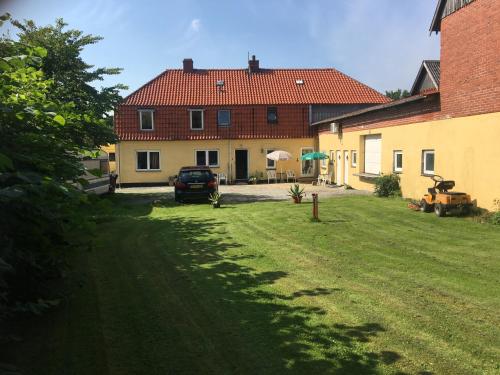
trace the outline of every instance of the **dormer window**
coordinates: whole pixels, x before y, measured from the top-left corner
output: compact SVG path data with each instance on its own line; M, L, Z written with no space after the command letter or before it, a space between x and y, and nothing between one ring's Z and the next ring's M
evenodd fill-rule
M154 130L154 110L150 109L141 109L140 111L139 109L140 130L146 131L150 131Z
M204 126L203 111L202 109L191 109L190 111L189 109L190 115L190 126L191 130L203 130Z

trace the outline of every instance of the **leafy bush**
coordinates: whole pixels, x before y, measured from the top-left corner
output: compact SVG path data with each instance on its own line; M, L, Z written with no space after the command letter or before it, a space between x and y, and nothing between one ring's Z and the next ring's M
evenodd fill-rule
M79 156L85 151L89 152L116 140L108 113L120 99L118 85L97 90L90 83L108 74L117 74L120 70L101 68L94 70L81 59L80 53L85 46L96 42L100 39L76 30L64 31L64 21L58 20L55 27L37 28L32 21L19 22L11 20L12 25L19 30L19 41L14 41L5 36L0 39L0 150L0 320L14 313L25 312L39 313L56 304L47 281L62 277L64 254L82 244L77 243L93 224L85 219L89 198L65 181L76 181L84 170ZM0 26L11 18L9 14L0 16Z
M492 214L491 215L489 218L489 222L492 224L496 225L500 225L500 212L496 212Z
M375 189L374 194L379 197L401 197L400 180L399 175L395 174L390 175L383 175L375 179Z
M488 221L492 224L496 225L500 225L500 199L496 199L492 202L494 202L495 209L493 213L491 213L488 219Z

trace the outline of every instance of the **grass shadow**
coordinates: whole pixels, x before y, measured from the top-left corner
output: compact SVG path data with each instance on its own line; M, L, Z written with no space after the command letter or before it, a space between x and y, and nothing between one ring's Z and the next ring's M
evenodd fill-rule
M370 374L378 372L379 365L394 363L401 357L393 352L372 353L366 350L364 344L385 331L384 327L374 322L352 325L322 323L327 310L304 301L340 292L337 288L298 289L283 296L272 285L290 276L278 268L266 271L247 265L262 257L244 253L244 245L223 231L226 222L174 216L164 219L156 219L148 216L158 197L130 196L113 198L115 220L102 227L102 233L95 241L96 249L89 256L88 278L93 281L84 284L85 293L96 293L91 301L98 304L99 312L87 315L73 314L71 308L82 304L70 303L59 324L65 324L63 345L46 347L27 364L19 347L13 347L19 366L28 373L84 373L85 363L91 361L91 354L82 353L79 340L85 335L105 337L96 349L107 355L103 368L92 373L112 373L187 374ZM44 358L47 350L58 350L59 354ZM78 300L82 293L76 292L73 298ZM162 208L174 207L167 201ZM81 332L80 325L86 328L87 332ZM39 338L50 341L50 337Z

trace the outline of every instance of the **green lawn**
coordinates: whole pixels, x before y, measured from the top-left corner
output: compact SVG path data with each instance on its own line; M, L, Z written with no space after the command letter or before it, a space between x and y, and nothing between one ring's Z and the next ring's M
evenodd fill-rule
M66 302L55 311L24 324L26 340L11 345L3 352L27 374L375 374L498 374L500 353L499 330L500 228L462 218L441 218L408 210L404 201L359 196L334 198L320 202L320 222L310 221L311 204L294 205L289 202L268 202L228 205L216 211L207 205L175 205L171 203L155 207L142 196L122 196L113 197L115 208L112 215L101 217L93 249L73 255L70 289Z

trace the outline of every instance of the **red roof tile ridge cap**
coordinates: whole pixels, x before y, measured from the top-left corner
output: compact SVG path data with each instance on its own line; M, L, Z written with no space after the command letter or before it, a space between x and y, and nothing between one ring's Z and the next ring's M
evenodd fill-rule
M256 71L251 74L257 74L261 71L333 71L343 73L332 67L310 68L281 68L263 67ZM192 72L186 74L192 74L198 71L237 71L248 72L248 68L194 68ZM167 69L163 72L183 72L183 69L175 68ZM347 74L342 73L345 75Z

